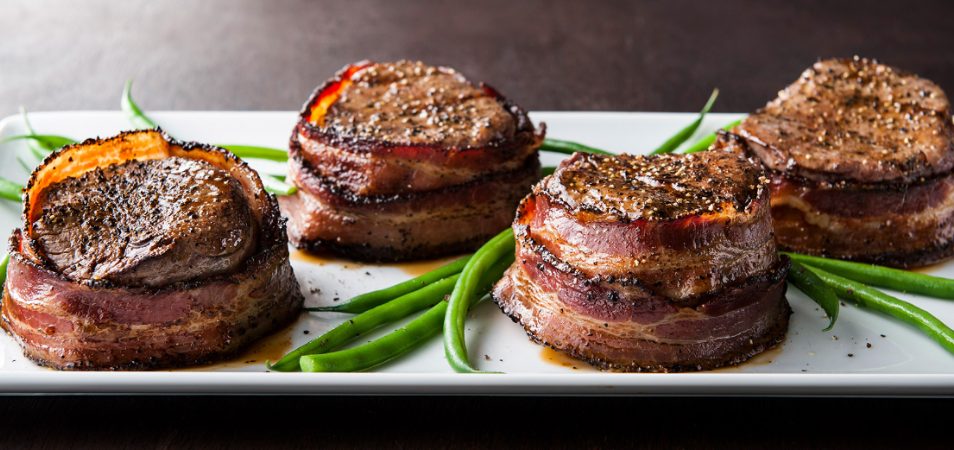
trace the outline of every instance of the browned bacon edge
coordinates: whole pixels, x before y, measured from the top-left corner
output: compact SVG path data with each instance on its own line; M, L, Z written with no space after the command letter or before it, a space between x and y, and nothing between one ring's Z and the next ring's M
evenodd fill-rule
M44 266L33 250L23 231L15 230L10 240L10 261L3 293L1 326L19 342L27 356L39 364L59 369L109 370L152 369L204 363L232 355L260 337L293 320L300 311L303 298L289 262L284 223L274 196L266 193L257 174L244 162L226 150L208 145L175 141L160 131L145 130L122 133L110 139L93 139L61 149L48 157L34 172L28 184L24 204L24 222L28 227L41 206L35 198L47 186L61 179L78 175L93 168L135 159L148 159L175 156L203 160L228 172L242 185L261 236L255 252L237 273L175 283L159 288L134 288L115 285L107 281L72 281ZM101 148L102 144L114 145L111 152Z
M360 196L341 189L333 182L318 175L300 156L298 147L292 142L290 156L290 179L300 188L296 194L278 199L289 218L288 226L290 242L298 248L316 252L329 252L360 260L381 262L431 258L471 251L509 225L515 206L531 184L539 178L540 163L537 158L528 159L518 170L488 175L468 183L422 192L410 192L385 196Z
M521 255L494 289L492 297L504 313L515 322L520 323L533 341L565 353L605 370L631 372L677 372L707 370L740 363L782 342L786 333L791 310L785 298L788 260L783 258L770 270L701 297L696 307L677 306L666 299L651 295L639 298L622 297L615 291L599 286L590 291L585 280L575 280L576 286L554 280L550 286L541 286L538 280L557 273L549 263L526 257L527 264L520 264ZM630 326L661 321L663 325L657 329L658 339L621 338L614 332L624 332ZM704 318L665 322L687 312ZM540 295L557 296L557 305L541 304ZM735 334L714 336L710 334L729 328ZM538 289L533 294L525 289Z
M942 261L954 255L954 209L950 209L951 197L954 193L954 173L941 174L906 183L893 182L871 183L843 180L835 182L809 180L796 174L766 169L771 181L772 211L777 243L781 249L797 252L905 268L919 267ZM848 232L836 233L811 223L806 217L805 212L786 203L787 198L797 198L810 207L809 214L823 214L839 222ZM746 138L729 133L721 132L717 145L739 145L751 156L750 142ZM927 222L914 219L917 214L928 214L932 216ZM949 210L944 212L946 202Z
M11 251L2 304L2 327L18 341L27 357L40 365L58 369L77 370L110 370L155 369L201 364L233 356L256 340L290 323L298 316L303 298L289 263L287 244L275 241L251 258L240 273L203 280L178 283L160 289L132 288L92 285L74 282L33 262L17 249L24 245L19 230L10 239Z
M515 134L512 138L499 140L480 147L449 148L439 144L407 144L341 135L316 125L343 90L350 86L350 76L372 63L364 61L346 67L315 90L300 112L299 121L292 133L292 144L300 147L303 159L310 163L315 172L328 177L333 176L340 187L361 195L386 195L412 190L430 190L449 185L463 183L487 174L500 171L499 166L512 170L530 158L536 159L536 149L541 145L545 131L545 124L537 132L525 111L488 85L480 84L481 88L501 105L515 120ZM421 167L440 168L441 174L433 175Z

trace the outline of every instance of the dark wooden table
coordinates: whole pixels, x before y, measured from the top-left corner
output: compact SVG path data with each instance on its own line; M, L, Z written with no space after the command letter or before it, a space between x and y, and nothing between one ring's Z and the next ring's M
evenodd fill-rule
M14 114L20 104L34 110L116 109L123 80L134 76L138 100L154 109L297 110L312 88L344 64L361 59L414 58L458 68L472 78L487 81L529 109L680 111L697 110L713 86L723 89L717 111L746 111L758 107L818 57L866 55L924 75L954 93L954 3L941 1L865 2L773 2L734 0L721 2L443 1L127 1L22 1L4 2L0 11L0 116ZM0 447L278 447L452 447L546 446L559 448L808 447L948 447L951 401L940 400L533 398L97 397L0 397Z

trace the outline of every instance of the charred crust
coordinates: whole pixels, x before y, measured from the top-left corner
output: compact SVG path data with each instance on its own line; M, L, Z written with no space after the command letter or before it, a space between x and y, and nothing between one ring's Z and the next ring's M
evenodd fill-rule
M545 196L549 201L560 206L572 215L586 214L621 223L680 220L685 218L723 212L725 203L730 203L737 213L748 212L754 204L768 196L768 180L762 166L740 154L731 152L707 153L693 155L603 155L578 153L561 163L557 170L534 187L533 194ZM717 169L720 173L711 173L714 158L727 158L725 166ZM597 188L609 191L593 199L585 193ZM736 170L733 174L743 179L725 179L725 169Z
M302 135L311 140L335 148L357 153L385 152L398 147L411 147L436 151L454 152L483 151L491 150L515 154L521 149L529 145L533 145L536 139L535 129L519 130L513 140L497 140L487 146L473 147L445 147L439 144L407 144L390 141L372 140L343 136L322 130L307 122L301 122L299 129ZM524 119L529 123L529 118ZM519 119L516 123L522 123Z
M514 152L535 142L536 131L526 111L521 108L487 84L481 83L477 86L492 96L513 119L516 126L513 139L497 139L487 145L475 147L457 147L449 148L439 144L410 144L372 139L364 139L351 136L345 136L311 123L310 118L311 110L325 92L340 84L346 76L350 76L356 71L373 64L373 62L365 60L342 68L330 79L314 90L299 112L299 122L293 133L300 133L309 139L336 148L352 152L369 152L384 151L398 147L411 147L441 151L451 151L462 152L478 150L490 150Z
M123 131L116 135L104 138L100 137L88 138L81 142L65 146L47 155L37 169L47 166L62 156L66 155L77 148L101 144L118 139L124 139L129 136L133 136L138 134L159 133L166 142L173 146L181 148L187 151L201 151L219 154L228 161L245 170L252 171L251 167L243 160L226 149L208 144L189 141L181 141L169 136L160 126L154 129L132 130ZM35 169L27 183L25 188L27 192L35 185L38 170Z
M129 136L157 132L170 146L179 148L188 152L205 152L219 155L232 164L240 171L255 175L250 179L257 180L257 192L245 193L258 199L262 196L268 197L262 202L267 206L267 210L263 217L268 219L268 223L263 223L262 230L269 230L275 227L284 227L284 221L281 217L276 196L265 191L260 179L255 171L243 160L226 149L208 144L189 141L180 141L170 136L159 127L149 130L134 130L124 131L114 136L105 138L97 137L63 147L49 154L33 172L25 187L24 205L22 218L26 224L29 219L26 215L30 209L30 194L37 181L36 178L40 168L44 168L61 157L69 157L69 153L75 149L91 145L102 144L112 140L123 139ZM284 230L277 230L276 236L284 236Z
M106 138L90 138L78 143L63 147L47 156L31 175L25 189L22 216L23 225L28 227L32 220L29 216L32 206L32 195L40 170L62 159L71 159L70 154L78 149L92 145L99 145L137 135L156 133L171 147L178 148L188 153L208 153L222 157L226 164L231 164L232 168L214 165L232 175L234 170L240 172L255 183L253 193L243 189L243 194L257 201L261 207L261 222L258 228L260 235L256 249L243 268L256 260L266 260L275 250L275 246L287 246L286 227L286 219L282 218L276 197L265 190L257 173L243 160L225 149L208 144L176 140L157 127L156 129L124 131L115 136ZM23 246L30 248L28 263L60 278L67 279L47 265L33 260L35 244L29 233L16 230L10 241L12 246L14 237L18 236L23 241L15 248L11 248L11 254L21 252ZM115 284L105 280L69 280L70 282L97 288L129 288ZM175 283L160 289L183 289L205 280ZM223 275L204 279L211 280L230 275Z
M803 72L799 79L783 89L777 97L745 119L734 131L763 150L760 158L766 167L790 176L822 183L854 185L859 188L869 185L902 186L949 174L954 168L954 123L951 118L951 106L942 89L936 84L911 72L885 65L874 59L854 57L820 60Z

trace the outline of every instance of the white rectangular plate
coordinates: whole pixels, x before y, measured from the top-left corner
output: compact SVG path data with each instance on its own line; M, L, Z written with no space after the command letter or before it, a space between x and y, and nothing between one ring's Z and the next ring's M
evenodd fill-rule
M152 372L60 372L37 367L25 358L10 336L0 335L0 393L183 393L456 394L649 395L909 395L954 396L954 357L918 331L881 315L847 305L832 333L820 331L826 324L823 311L793 287L788 296L794 312L785 345L741 366L712 372L677 374L615 374L598 372L578 362L563 359L529 341L522 330L489 303L480 304L467 325L470 356L484 370L506 372L500 375L462 375L451 372L444 359L440 338L407 356L368 373L340 374L267 373L261 363L317 336L348 317L340 314L304 314L294 326L267 339L233 362L184 370ZM550 137L580 141L596 147L635 153L647 151L696 118L694 113L614 113L538 112L531 115L534 120L547 122ZM232 143L284 147L297 116L292 112L160 112L152 115L170 134L180 139L223 144ZM436 266L440 262L383 266L313 258L293 251L292 262L309 305L329 304L375 288L384 287ZM109 136L129 127L119 112L50 112L30 114L38 133L60 134L80 139L97 136ZM24 182L26 175L14 157L27 149L22 142L0 145L0 176ZM899 294L950 323L954 323L954 302ZM20 221L18 204L0 200L0 234L6 236ZM739 114L709 114L699 136L738 118ZM18 116L0 120L0 138L24 132L23 125ZM954 263L930 268L931 273L954 277ZM554 165L560 158L544 154L544 165Z

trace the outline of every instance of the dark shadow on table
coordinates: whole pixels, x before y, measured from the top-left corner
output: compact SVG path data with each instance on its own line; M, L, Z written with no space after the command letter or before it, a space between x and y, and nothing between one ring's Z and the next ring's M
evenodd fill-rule
M68 442L77 447L114 448L422 448L720 448L950 448L950 400L921 399L672 398L416 397L8 397L0 400L2 423L0 448L49 448L49 444Z

